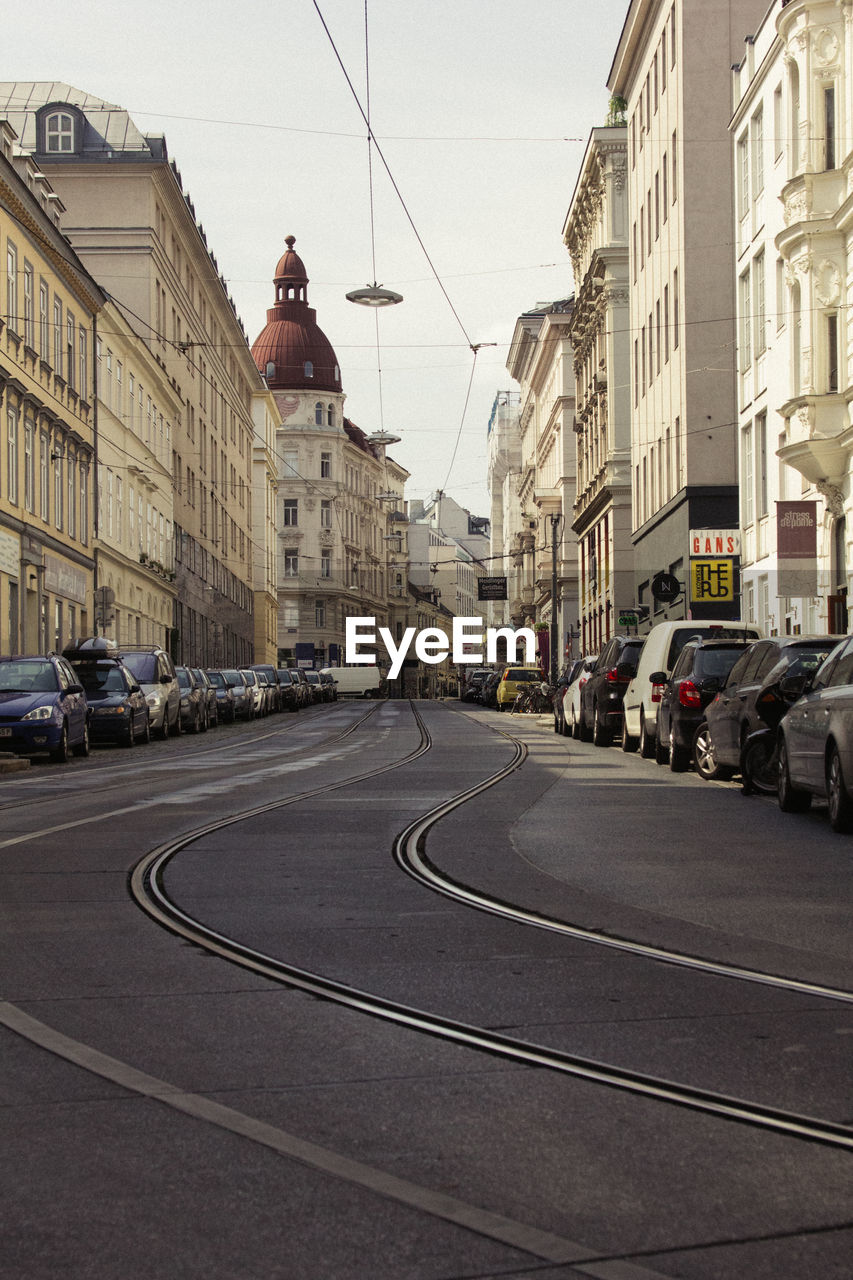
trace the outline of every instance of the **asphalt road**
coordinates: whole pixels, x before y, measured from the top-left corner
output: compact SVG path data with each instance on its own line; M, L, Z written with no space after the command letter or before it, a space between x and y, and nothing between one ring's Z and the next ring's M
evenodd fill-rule
M163 870L164 892L192 919L256 952L410 1009L682 1085L844 1125L851 1124L851 1003L733 977L727 966L850 990L850 839L832 834L821 811L786 817L773 803L620 753L556 738L547 722L444 704L416 703L432 741L428 752L408 702L336 705L128 751L98 750L87 760L0 777L0 1136L3 1154L0 1253L4 1280L190 1277L208 1280L459 1280L463 1277L598 1277L602 1280L848 1280L853 1244L851 1152L512 1060L322 999L218 956L158 925L130 896L130 873L148 851L197 832ZM593 940L472 909L407 877L391 856L396 836L419 815L512 762L514 737L529 750L521 768L442 819L426 836L425 852L438 873L500 901L601 936ZM617 938L716 963L711 974L602 944Z

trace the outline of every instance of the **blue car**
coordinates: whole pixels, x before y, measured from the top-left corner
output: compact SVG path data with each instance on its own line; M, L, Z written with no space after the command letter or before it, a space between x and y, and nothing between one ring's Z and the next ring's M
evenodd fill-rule
M23 755L49 753L52 760L61 763L67 762L70 750L80 757L89 755L88 703L83 688L69 663L62 656L0 657L0 749Z
M93 743L118 743L131 748L139 741L147 743L150 739L150 720L147 700L135 676L124 666L115 643L103 637L97 637L66 648L63 653L85 692L89 708L89 731Z

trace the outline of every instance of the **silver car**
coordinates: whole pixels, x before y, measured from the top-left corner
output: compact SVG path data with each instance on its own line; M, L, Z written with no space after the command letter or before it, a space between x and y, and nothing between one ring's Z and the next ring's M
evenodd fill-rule
M809 809L813 796L826 797L831 827L838 832L853 832L853 637L848 637L831 651L804 692L782 719L779 730L779 804L784 812L801 812Z

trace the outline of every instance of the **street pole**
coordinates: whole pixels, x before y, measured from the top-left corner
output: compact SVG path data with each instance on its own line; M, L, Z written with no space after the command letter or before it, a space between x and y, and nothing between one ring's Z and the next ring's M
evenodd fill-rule
M552 513L550 517L552 541L551 605L550 634L550 684L556 687L558 670L557 652L559 631L558 630L557 569L557 543L558 527L561 521L561 515Z

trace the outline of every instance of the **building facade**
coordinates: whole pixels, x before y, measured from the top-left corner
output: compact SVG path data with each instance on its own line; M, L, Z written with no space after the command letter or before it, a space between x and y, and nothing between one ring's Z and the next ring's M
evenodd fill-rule
M850 171L853 164L851 77L853 38L850 7L837 1L786 3L775 0L734 70L734 110L731 133L736 189L735 224L738 331L738 388L744 616L770 634L848 631L848 557L853 431L850 414L851 352L846 302L853 284L853 261L849 248Z
M174 488L175 558L175 610L170 639L174 657L193 666L211 663L215 653L228 666L252 660L254 641L252 564L253 394L264 388L223 278L163 137L142 135L125 110L66 85L53 82L0 83L0 115L7 118L66 204L65 232L86 267L129 317L181 405L169 444ZM145 419L166 417L150 386L135 387L137 410Z
M646 626L666 617L738 617L741 609L734 574L690 572L690 530L737 530L739 522L735 369L735 292L731 262L731 170L727 127L731 112L730 68L763 14L766 0L631 0L608 80L610 93L624 102L627 119L630 290L632 483L635 604L647 614ZM683 590L667 602L651 590L660 572L675 580Z
M577 487L571 524L578 541L579 569L580 653L597 653L616 631L620 617L630 616L635 600L633 567L632 524L627 153L626 128L616 125L592 131L563 230L563 239L573 264L576 292L571 327L575 380L575 428Z
M32 158L20 150L12 125L0 119L0 256L4 274L0 321L0 653L58 652L72 637L89 632L94 620L94 541L96 478L96 421L93 362L95 323L105 297L62 235L60 224L63 204Z

